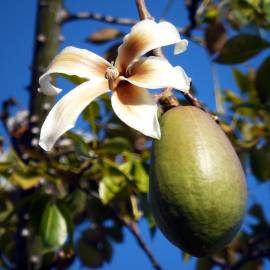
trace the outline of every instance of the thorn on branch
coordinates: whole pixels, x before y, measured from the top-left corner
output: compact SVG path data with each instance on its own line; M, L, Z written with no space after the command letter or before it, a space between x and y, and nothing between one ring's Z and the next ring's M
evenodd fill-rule
M43 34L38 34L36 40L41 43L47 42L46 41L46 36Z

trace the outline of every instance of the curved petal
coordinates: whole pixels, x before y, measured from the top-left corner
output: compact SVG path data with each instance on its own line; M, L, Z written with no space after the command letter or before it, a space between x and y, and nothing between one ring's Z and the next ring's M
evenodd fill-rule
M40 139L39 144L43 149L47 151L51 149L59 137L68 130L74 126L77 119L79 115L89 103L93 100L98 96L108 91L108 84L107 80L97 80L89 81L85 82L78 86L68 93L61 99L60 99L52 109L45 120L41 129Z
M121 76L119 80L125 80L137 86L152 89L167 87L172 87L176 89L181 90L184 92L188 91L190 87L190 80L187 76L182 68L178 66L174 68L168 61L163 58L157 57L152 56L147 58L141 59L131 65L129 69L128 69L130 76L127 78Z
M87 79L92 79L97 77L104 78L105 72L107 68L110 64L106 60L99 56L89 51L84 49L80 49L73 47L67 47L56 56L50 65L46 73L41 76L39 80L40 86L39 91L47 95L55 95L62 91L50 83L50 75L54 73L59 73L66 74L72 76L72 75Z
M129 126L139 131L145 135L154 138L159 139L161 135L160 134L160 128L157 116L157 112L158 108L155 101L154 97L150 94L144 89L133 85L127 82L121 82L115 91L113 92L111 101L113 109L117 116L125 123Z
M164 46L173 44L177 44L175 48L175 54L182 52L186 49L188 41L184 40L181 40L178 30L169 22L163 22L157 23L152 20L143 20L133 26L130 33L124 37L123 44L119 47L118 52L118 56L116 60L116 66L120 72L125 72L126 69L133 60L154 49Z

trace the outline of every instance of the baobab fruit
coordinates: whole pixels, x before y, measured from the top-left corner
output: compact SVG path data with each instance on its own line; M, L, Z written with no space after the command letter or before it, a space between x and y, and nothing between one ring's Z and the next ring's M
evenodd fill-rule
M194 256L200 257L212 255L225 247L235 236L240 228L245 213L247 192L245 177L239 160L232 145L222 130L215 122L210 115L195 107L189 106L181 106L168 110L161 118L161 139L153 142L150 177L149 199L157 225L166 237L175 245Z

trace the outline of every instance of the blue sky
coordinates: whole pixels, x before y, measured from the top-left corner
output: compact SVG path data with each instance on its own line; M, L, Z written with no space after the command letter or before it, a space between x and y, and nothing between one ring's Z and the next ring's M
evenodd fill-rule
M3 2L1 7L2 11L0 18L0 32L2 35L0 46L1 72L1 81L0 100L1 102L11 96L15 96L22 107L27 108L28 101L28 97L26 89L30 82L30 69L32 58L36 4L36 0L10 0ZM197 91L197 95L211 110L215 110L215 104L213 80L211 71L213 66L210 61L209 57L204 50L194 43L190 42L186 52L178 56L173 56L171 47L165 49L166 54L173 65L181 65L192 79ZM151 265L146 257L137 245L133 237L127 232L125 232L125 244L115 245L114 256L111 264L103 266L102 270L141 269L151 269ZM138 18L134 0L120 0L116 1L100 0L93 0L89 1L81 0L66 0L66 7L74 12L79 11L93 11L120 17ZM182 263L180 251L172 245L158 232L156 236L151 240L146 224L141 221L140 226L143 235L149 245L165 270L184 269L193 269L194 265L194 258L188 263ZM70 45L91 50L98 54L103 54L108 45L100 46L93 46L85 42L85 38L91 33L108 25L108 24L92 21L82 21L69 23L63 27L62 32L65 40L61 47ZM268 204L269 186L257 184L252 177L248 177L250 192L250 201L261 201L267 209L269 214L269 208ZM187 24L187 14L184 8L183 0L174 0L169 13L165 19L172 22L177 26L182 27ZM222 88L227 88L236 89L235 83L233 82L231 72L229 67L215 65ZM148 0L149 9L153 16L159 19L163 13L167 0L158 0L152 1ZM76 262L72 268L75 269L81 268L79 262ZM6 135L2 126L0 128L0 136ZM122 31L128 32L129 27L121 26Z

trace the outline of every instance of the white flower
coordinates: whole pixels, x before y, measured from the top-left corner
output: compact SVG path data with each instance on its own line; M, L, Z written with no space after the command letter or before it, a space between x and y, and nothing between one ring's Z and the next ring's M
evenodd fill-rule
M79 85L63 97L52 109L46 119L41 129L40 140L39 145L46 150L50 150L56 141L61 135L74 126L79 115L90 102L100 95L111 90L112 94L111 100L113 109L116 114L124 123L148 136L159 139L161 135L157 114L158 107L154 98L145 88L153 89L167 87L171 87L183 91L189 91L190 81L181 67L174 67L165 59L158 57L142 57L143 55L152 50L166 45L175 44L175 54L185 51L188 43L186 40L181 40L180 36L176 28L171 24L167 22L163 22L157 23L151 20L143 20L135 25L129 34L124 37L123 43L118 50L118 56L114 66L99 56L90 51L73 47L67 47L59 54L55 58L50 65L46 73L40 77L40 91L47 95L56 95L62 90L50 84L50 75L54 73L62 74L73 75L86 79L86 82Z

